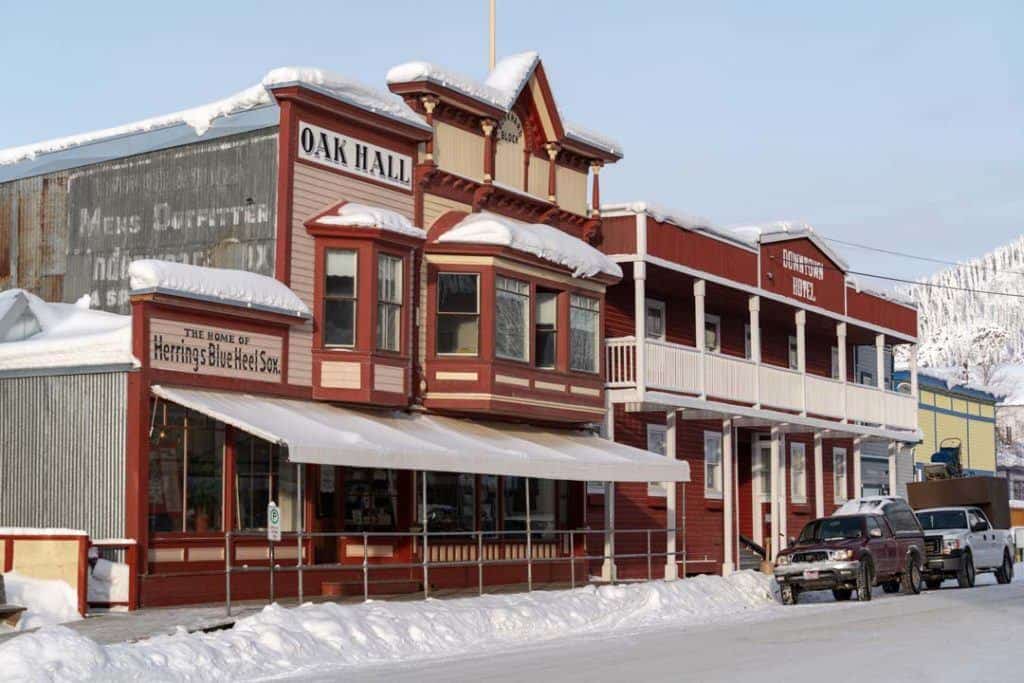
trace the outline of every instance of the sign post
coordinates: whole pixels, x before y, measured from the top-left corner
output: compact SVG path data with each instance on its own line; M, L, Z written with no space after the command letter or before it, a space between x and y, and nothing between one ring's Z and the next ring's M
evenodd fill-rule
M269 545L270 581L270 602L275 602L275 581L274 583L275 562L274 551L276 543L281 541L281 524L280 511L275 502L269 501L267 509L267 538Z

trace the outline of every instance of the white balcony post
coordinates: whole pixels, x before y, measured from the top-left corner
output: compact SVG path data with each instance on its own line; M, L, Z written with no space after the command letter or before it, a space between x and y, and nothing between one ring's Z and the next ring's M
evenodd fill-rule
M862 495L862 449L863 437L856 437L853 441L853 470L854 498L860 498Z
M760 300L759 296L754 295L749 297L748 305L749 309L749 318L751 358L755 365L755 407L759 409L761 404L760 397L760 374L761 352L760 326L759 322Z
M734 450L733 423L731 419L723 419L722 424L722 476L723 498L723 554L722 575L727 576L735 570L734 557L734 528L733 501L734 497L733 480L733 460L735 456Z
M909 353L909 365L911 389L911 394L915 401L919 400L918 389L918 377L917 356L918 348L917 344L912 344Z
M824 487L823 464L823 433L817 430L814 434L814 461L815 479L814 483L815 487L815 513L816 517L824 517Z
M885 338L884 334L878 333L875 338L877 386L881 392L885 391L885 359L884 355L885 345ZM888 424L887 402L883 392L881 408L882 419L880 424L884 425Z
M770 456L770 487L771 491L770 508L770 520L771 538L769 539L771 560L775 561L780 547L780 523L780 506L779 502L780 486L779 476L780 464L780 445L781 431L778 426L772 426L770 434L771 441Z
M638 261L633 263L635 320L635 383L638 400L643 402L646 386L646 290L645 286L646 276L646 262Z
M678 578L677 553L677 482L664 482L666 493L666 559L664 579L670 581ZM677 413L674 409L666 413L666 456L671 460L676 460Z
M695 316L695 339L697 349L700 353L699 376L699 386L701 398L706 398L706 384L705 377L706 373L705 360L706 351L705 336L705 304L706 284L704 280L695 280L694 284Z
M797 369L801 376L801 413L806 415L807 409L806 366L806 311L801 309L796 312L795 316L795 320L797 336L797 359L798 365Z
M846 323L837 323L836 327L837 343L837 354L839 381L843 384L843 401L842 422L848 422L848 387L844 386L847 384L847 359L846 336Z
M897 488L897 469L899 450L899 443L891 439L888 444L888 461L889 495L895 496L898 495Z

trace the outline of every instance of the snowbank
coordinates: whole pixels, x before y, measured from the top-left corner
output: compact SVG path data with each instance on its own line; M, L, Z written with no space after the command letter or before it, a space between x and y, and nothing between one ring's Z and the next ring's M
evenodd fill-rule
M89 297L84 297L74 304L45 302L30 292L14 288L0 293L0 307L9 312L14 306L22 306L38 325L39 331L24 339L0 343L0 371L21 369L119 365L135 365L131 344L131 317L89 309Z
M378 207L352 202L347 202L340 207L335 214L330 214L319 217L315 222L318 224L351 227L378 228L383 230L421 239L425 239L426 233L423 229L416 227L404 216L396 212Z
M98 558L89 575L87 599L89 603L127 603L129 599L129 566L124 563L118 563Z
M129 265L130 285L133 293L152 291L223 302L229 304L268 309L306 317L310 316L310 310L293 291L278 280L246 271L205 267L174 262L154 260L136 260Z
M239 620L233 629L205 634L180 633L132 643L102 646L63 627L44 629L0 644L0 671L17 680L241 680L287 674L292 676L380 662L448 657L497 651L513 645L584 633L605 633L658 625L684 625L709 623L767 609L776 604L771 577L747 571L726 577L704 576L677 582L655 582L630 585L440 601L376 602L346 606L330 603L286 609L273 604L254 616Z
M17 631L81 620L78 610L78 596L74 589L64 581L36 579L23 576L15 572L3 574L7 602L27 608L18 622ZM0 662L0 672L6 672L5 667Z
M621 277L621 268L604 254L582 241L556 228L543 224L529 224L488 212L470 214L459 223L437 238L437 242L477 244L502 246L527 253L569 268L576 277L592 277L600 273Z

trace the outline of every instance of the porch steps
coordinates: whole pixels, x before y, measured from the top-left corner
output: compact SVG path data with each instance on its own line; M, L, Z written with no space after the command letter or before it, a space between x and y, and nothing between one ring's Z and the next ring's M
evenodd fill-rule
M739 549L739 567L741 570L750 569L756 571L760 569L762 558L745 546L741 545Z

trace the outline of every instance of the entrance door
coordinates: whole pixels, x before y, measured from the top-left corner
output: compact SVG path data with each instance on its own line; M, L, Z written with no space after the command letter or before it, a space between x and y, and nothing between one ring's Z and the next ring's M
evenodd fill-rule
M757 435L752 442L752 500L754 540L763 547L771 535L770 523L771 495L771 441Z

